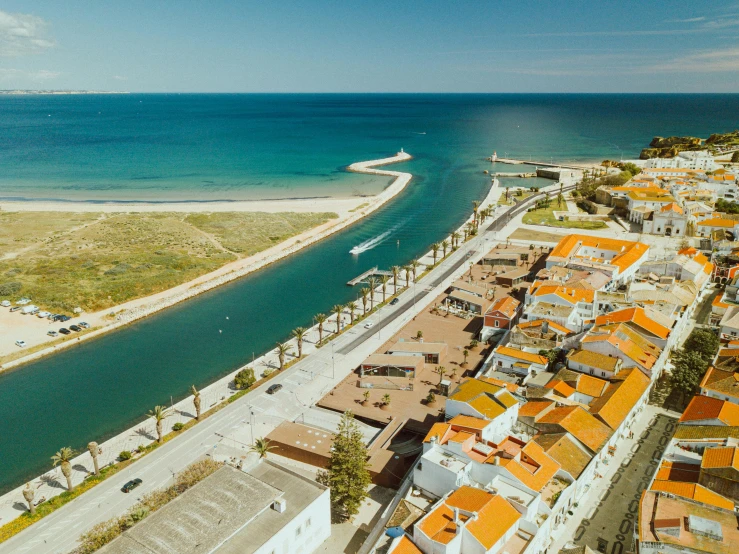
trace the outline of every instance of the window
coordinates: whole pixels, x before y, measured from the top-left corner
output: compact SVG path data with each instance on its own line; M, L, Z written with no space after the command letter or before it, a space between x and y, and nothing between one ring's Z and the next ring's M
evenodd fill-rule
M417 470L420 471L422 470L422 463L419 463L417 467Z
M306 529L310 528L311 524L311 518L308 518L305 523L305 527Z
M296 538L300 537L300 536L302 532L302 526L298 526L295 531L295 536Z
M606 375L605 371L600 372L602 373L602 377L605 377Z
M494 325L496 328L499 327L499 321L497 320L495 320Z

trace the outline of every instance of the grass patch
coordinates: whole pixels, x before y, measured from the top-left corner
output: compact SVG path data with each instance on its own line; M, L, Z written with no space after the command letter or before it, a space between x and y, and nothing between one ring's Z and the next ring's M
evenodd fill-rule
M516 202L520 202L526 199L535 194L537 194L532 191L524 191L519 194L513 192L509 193L509 197L506 201L505 194L501 195L498 201L498 205L511 206L515 204Z
M369 206L369 203L363 203L354 208L349 210L350 213L356 212Z
M44 310L69 314L77 306L87 311L105 309L130 300L161 292L215 270L227 263L263 250L338 216L332 213L242 213L194 214L172 213L110 214L54 214L27 212L1 212L0 217L0 285L12 285L13 293L0 298L13 301L25 295Z
M537 225L541 225L553 227L581 229L593 230L607 228L607 225L601 221L576 221L567 219L560 221L554 216L553 211L566 211L567 207L564 203L561 208L556 205L555 201L548 207L536 208L524 215L522 222L524 224Z

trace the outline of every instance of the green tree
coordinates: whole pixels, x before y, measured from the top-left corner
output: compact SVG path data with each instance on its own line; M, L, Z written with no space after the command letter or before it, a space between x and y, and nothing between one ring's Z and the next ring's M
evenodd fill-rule
M271 441L265 438L257 438L254 442L250 447L250 451L258 454L260 458L266 458L270 450L277 448L271 445Z
M196 413L196 420L199 421L201 416L201 394L193 384L191 387L191 392L193 396L193 402Z
M458 231L454 231L451 236L452 242L452 247L455 251L456 250L458 246L460 237L460 233Z
M700 382L707 367L707 361L697 352L681 350L673 358L673 363L674 367L670 376L670 383L673 389L680 391L683 396L691 395Z
M446 368L443 366L438 366L438 367L433 370L433 371L439 375L439 382L436 387L440 386L447 372Z
M296 338L297 342L298 354L298 358L302 358L303 344L305 338L307 334L307 330L302 327L298 327L292 331L293 336Z
M277 348L276 348L278 356L279 364L279 369L280 371L284 369L285 361L285 355L289 352L290 346L286 343L276 342Z
M247 367L237 373L234 379L234 385L236 389L241 390L245 390L249 388L256 382L256 379L253 368Z
M163 421L172 415L171 410L163 406L158 405L146 415L155 419L157 436L157 442L161 444L163 441Z
M350 325L353 325L354 323L356 309L356 305L353 301L349 301L345 306L346 310L349 312L350 318Z
M342 418L333 442L331 454L326 470L319 473L317 481L330 488L331 502L335 512L345 519L349 519L358 513L363 501L367 496L367 490L371 482L368 459L368 453L360 430L351 412L345 412Z
M391 398L389 394L388 395L387 393L383 395L382 400L382 404L386 406L389 406L391 402Z
M445 258L447 254L447 250L449 247L449 241L445 239L441 243L442 253L442 257Z
M619 168L624 171L628 172L632 177L640 173L641 173L642 169L638 166L630 162L619 164Z
M704 360L708 361L712 360L719 347L719 339L717 335L709 330L699 329L693 330L683 346L683 350L687 352L698 352Z
M400 267L396 265L391 267L392 277L393 278L394 294L397 294L398 280L398 276L401 270L401 268Z
M374 277L370 277L367 281L367 284L370 291L370 311L374 310L374 296L376 289L379 284L378 280Z
M74 456L73 450L69 447L62 447L55 455L51 457L53 467L60 465L62 473L66 479L68 492L73 490L73 486L71 478L72 469L71 462Z
M420 268L420 262L417 260L412 260L409 264L410 267L412 272L413 280L417 282L417 270L419 266Z
M327 315L320 313L313 317L318 326L319 340L320 345L323 341L323 326L327 319Z
M336 332L337 334L341 332L342 317L344 306L340 304L336 304L332 309L332 311L336 317L336 322L337 328Z
M463 349L463 361L461 365L465 365L467 364L467 360L469 353L468 349Z
M433 258L433 265L436 265L437 258L438 256L439 250L442 246L438 243L434 243L431 245L431 249Z
M386 275L382 275L380 279L382 294L382 302L385 303L386 301L387 283L389 282L390 278L390 277Z
M360 295L363 308L363 317L366 316L367 310L367 305L369 298L369 296L370 292L368 288L364 287L360 290Z
M404 264L403 269L405 273L406 288L410 287L409 286L410 278L412 270L412 269L411 265L405 265Z
M540 350L538 354L547 358L548 364L554 364L557 360L559 356L559 351L555 349L548 350Z
M735 151L732 155L731 158L731 162L734 163L739 163L739 151Z

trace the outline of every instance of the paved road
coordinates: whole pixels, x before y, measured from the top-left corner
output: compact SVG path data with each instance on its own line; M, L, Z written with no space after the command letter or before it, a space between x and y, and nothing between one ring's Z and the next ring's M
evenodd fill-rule
M634 551L633 538L634 522L637 516L641 494L648 486L658 467L661 457L675 430L676 419L657 413L632 449L631 455L625 459L612 478L609 486L601 496L600 501L582 522L575 533L574 540L578 545L585 545L605 554L622 554L629 551Z

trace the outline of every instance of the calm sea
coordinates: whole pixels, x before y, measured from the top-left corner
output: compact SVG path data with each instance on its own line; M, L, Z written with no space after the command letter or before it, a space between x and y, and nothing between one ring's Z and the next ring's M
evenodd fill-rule
M185 396L190 385L204 386L287 338L294 327L310 324L313 315L357 296L345 282L374 265L384 268L414 259L468 217L472 200L485 196L491 183L481 172L491 165L482 160L493 152L526 158L564 160L595 160L635 156L656 135L688 134L702 136L739 127L739 95L129 95L111 96L0 97L0 197L108 199L227 199L356 194L379 183L342 173L342 168L354 161L386 157L403 147L416 158L399 166L416 176L398 198L355 226L266 269L101 338L0 376L0 491L13 487L51 467L49 457L63 445L82 450L90 439L100 441L138 422L152 406ZM356 257L349 254L351 247L381 237L373 248Z

